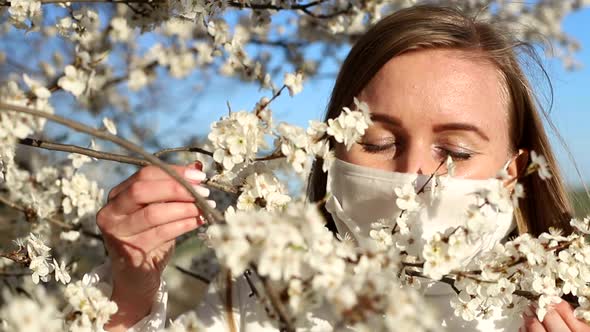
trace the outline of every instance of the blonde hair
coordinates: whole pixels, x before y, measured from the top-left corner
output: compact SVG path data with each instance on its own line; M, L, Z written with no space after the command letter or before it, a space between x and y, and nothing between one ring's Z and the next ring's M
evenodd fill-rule
M531 44L514 39L505 28L495 24L478 20L455 8L430 5L421 5L400 10L382 19L357 40L344 62L337 77L327 109L325 120L337 117L344 107L352 104L353 96L357 96L382 66L392 58L405 52L423 49L446 48L464 50L476 57L482 57L496 66L500 74L509 99L512 149L534 150L546 158L552 173L551 179L542 180L536 175L526 177L520 181L524 187L526 195L520 202L515 214L519 233L530 233L538 235L552 227L560 228L568 233L572 230L569 221L572 215L572 210L557 163L539 113L544 112L537 102L538 100L519 62L518 52L531 57L543 69L539 58ZM313 165L308 184L308 197L313 203L323 200L326 194L327 174L322 171L322 159L317 159ZM328 227L335 232L333 220L322 204L322 212L328 221ZM330 145L334 147L335 142L331 140Z

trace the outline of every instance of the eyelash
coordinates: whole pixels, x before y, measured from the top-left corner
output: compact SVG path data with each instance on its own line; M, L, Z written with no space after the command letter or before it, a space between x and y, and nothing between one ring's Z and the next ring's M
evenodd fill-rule
M359 143L362 147L363 151L370 153L377 153L385 151L394 147L396 147L397 143L393 142L395 143L390 143L383 145L378 145L366 143Z
M445 157L449 156L454 160L467 160L471 158L473 154L466 152L460 152L452 151L445 149L440 149L442 150L446 153Z
M363 151L374 154L386 151L394 147L397 147L398 143L394 142L395 143L390 143L383 145L378 145L366 143L359 143L362 147ZM448 150L443 148L438 148L444 152L444 157L450 156L454 160L467 160L471 158L474 154L467 152L460 152Z

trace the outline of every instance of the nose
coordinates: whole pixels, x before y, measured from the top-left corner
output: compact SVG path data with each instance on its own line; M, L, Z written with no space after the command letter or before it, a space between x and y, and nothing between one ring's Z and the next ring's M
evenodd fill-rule
M414 142L413 144L409 144L403 152L398 154L395 164L395 171L399 172L408 173L427 174L431 174L435 172L440 163L434 156L428 145L420 142Z

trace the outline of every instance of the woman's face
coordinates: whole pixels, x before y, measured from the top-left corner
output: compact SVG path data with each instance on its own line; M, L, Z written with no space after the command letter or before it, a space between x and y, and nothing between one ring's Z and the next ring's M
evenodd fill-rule
M435 49L409 52L393 58L380 69L358 97L369 105L373 121L362 139L349 150L339 143L336 149L336 156L346 161L364 166L393 171L411 173L430 174L450 155L455 163L455 176L476 179L494 177L511 155L509 131L508 100L499 72L493 64L472 58L466 51ZM514 176L516 166L510 165L509 173ZM445 172L443 165L439 174Z

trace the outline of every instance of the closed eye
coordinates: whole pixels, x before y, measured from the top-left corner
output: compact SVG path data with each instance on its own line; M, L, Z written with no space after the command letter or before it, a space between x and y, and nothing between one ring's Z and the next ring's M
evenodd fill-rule
M382 144L382 145L367 143L359 143L362 147L363 151L370 153L376 153L390 150L391 149L395 149L397 143L395 142L391 142L393 143Z
M442 148L438 148L440 154L443 160L450 156L453 160L467 160L471 158L471 157L475 154L470 152L464 151L456 151L448 149Z

